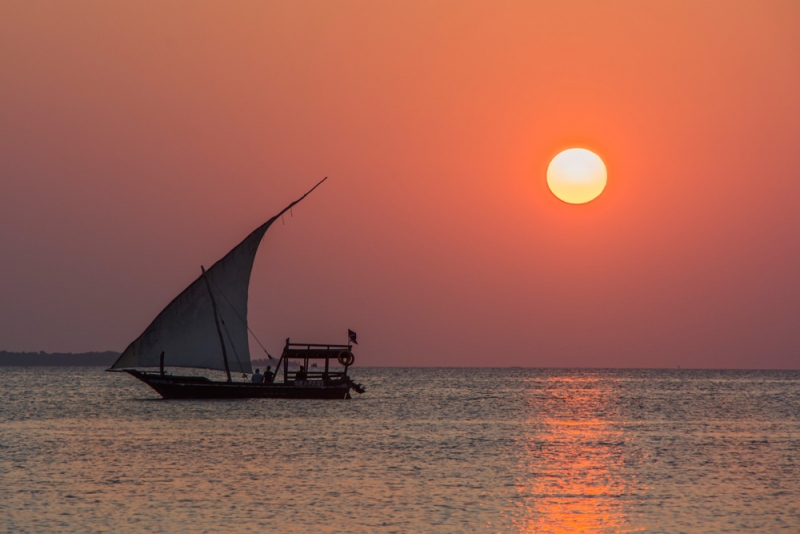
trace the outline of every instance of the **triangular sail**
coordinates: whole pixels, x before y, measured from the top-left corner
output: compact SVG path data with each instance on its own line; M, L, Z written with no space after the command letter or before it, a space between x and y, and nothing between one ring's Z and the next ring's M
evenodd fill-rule
M201 276L167 305L139 337L128 346L111 368L122 369L159 366L160 356L164 351L164 366L187 367L225 370L219 336L216 329L214 312L208 286L214 294L230 371L252 373L246 324L249 282L255 256L262 238L273 222L303 199L322 183L324 179L307 193L256 229L226 255L206 271L209 284Z

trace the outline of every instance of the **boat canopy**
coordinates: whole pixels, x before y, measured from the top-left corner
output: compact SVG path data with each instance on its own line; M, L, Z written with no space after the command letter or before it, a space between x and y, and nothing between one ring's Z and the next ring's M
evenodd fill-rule
M253 231L241 242L192 283L163 309L141 335L128 345L111 369L130 369L159 366L162 352L165 366L226 370L225 354L230 372L252 373L248 340L247 316L249 283L255 256L265 233L274 222L321 184L323 180L311 190Z

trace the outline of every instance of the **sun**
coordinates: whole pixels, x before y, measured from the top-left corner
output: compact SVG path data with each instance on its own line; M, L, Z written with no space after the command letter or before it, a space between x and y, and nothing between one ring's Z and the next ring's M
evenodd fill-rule
M600 157L591 151L581 148L572 148L563 151L556 155L550 163L547 170L547 183L553 194L562 201L572 204L583 204L595 199L601 194L607 184L607 171L605 165Z

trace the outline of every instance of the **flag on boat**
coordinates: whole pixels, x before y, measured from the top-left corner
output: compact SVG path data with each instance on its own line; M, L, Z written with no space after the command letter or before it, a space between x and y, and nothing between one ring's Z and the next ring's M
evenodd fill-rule
M357 340L357 336L356 332L352 331L353 330L348 329L348 336L349 342L356 344L358 344Z

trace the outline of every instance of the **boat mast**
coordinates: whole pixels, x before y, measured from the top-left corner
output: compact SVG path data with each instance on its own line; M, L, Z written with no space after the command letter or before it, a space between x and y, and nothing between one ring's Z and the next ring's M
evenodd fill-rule
M214 315L216 328L221 345L225 369L227 376L227 382L232 382L232 380L223 336L221 331L217 307L206 272L205 268L201 266L202 273L210 296Z

